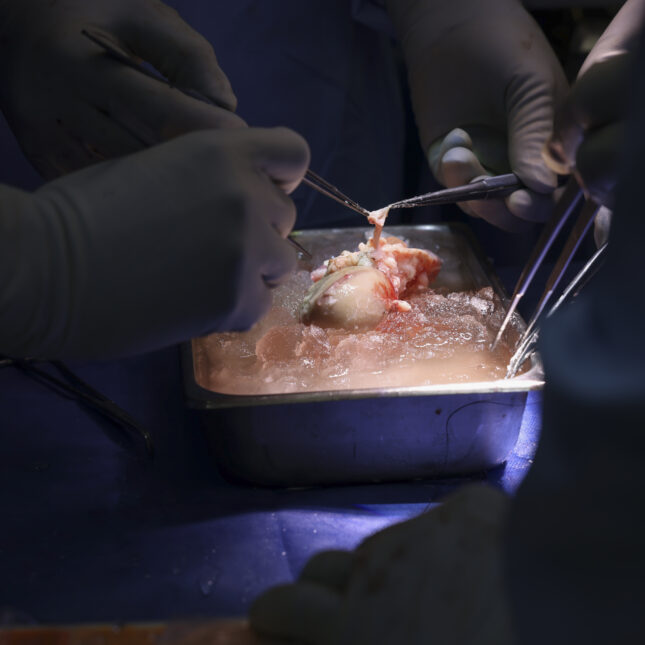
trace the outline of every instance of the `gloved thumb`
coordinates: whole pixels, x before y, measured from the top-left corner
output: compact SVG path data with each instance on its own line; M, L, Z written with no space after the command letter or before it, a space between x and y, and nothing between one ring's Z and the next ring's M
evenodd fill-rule
M175 10L160 2L142 3L141 12L132 12L130 18L119 25L118 36L123 39L125 45L137 56L151 64L178 88L196 90L222 108L234 111L237 105L237 100L228 79L220 67L212 47L206 39L186 23Z
M557 175L543 162L542 151L545 143L552 131L555 112L555 103L558 99L558 93L556 89L548 93L541 87L531 88L531 79L527 78L513 85L509 89L508 113L509 131L508 153L511 166L514 171L529 188L539 193L550 194L557 186Z
M621 121L625 116L629 86L628 81L633 57L625 52L611 57L604 57L586 70L573 87L571 93L562 109L556 114L553 134L545 146L544 155L550 166L562 174L568 173L576 167L576 158L579 147L588 134L606 126Z
M310 159L310 153L308 145L304 138L294 131L284 127L274 127L276 128L257 129L254 138L254 157L259 168L270 177L273 182L289 194L299 185L308 167Z
M598 40L585 60L578 73L578 78L584 76L589 69L604 60L627 53L633 53L636 49L645 13L645 0L627 0Z
M575 168L577 151L587 132L620 119L624 116L623 112L626 102L626 92L628 88L630 61L635 50L642 25L645 8L645 0L627 0L594 46L581 67L578 77L566 102L556 114L553 135L545 146L543 154L546 162L559 173L564 174Z

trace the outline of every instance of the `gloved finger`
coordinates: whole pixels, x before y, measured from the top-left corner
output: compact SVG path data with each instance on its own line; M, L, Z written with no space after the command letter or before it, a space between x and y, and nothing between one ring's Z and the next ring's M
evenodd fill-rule
M43 178L50 180L104 160L127 155L157 142L158 138L146 128L115 116L93 106L88 107L72 117L55 118L55 123L48 127L44 121L43 127L33 128L31 138L23 140L23 150L26 156Z
M327 550L319 553L313 556L307 563L300 574L299 581L306 581L316 583L329 588L338 592L344 591L350 578L355 560L355 555L353 552L338 550Z
M61 123L58 127L38 131L38 135L27 140L23 140L22 147L24 153L34 167L44 179L51 180L99 161L104 157L104 151L92 143L86 142L73 130L68 128L66 123ZM130 139L128 143L128 150L132 145L136 150L139 146L137 142ZM56 154L50 154L51 150L56 150Z
M598 62L588 69L586 73L578 79L571 91L570 100L574 116L579 124L587 130L618 120L624 119L626 115L630 88L629 83L631 73L632 57L626 54L621 54L610 57Z
M548 219L553 209L554 203L554 199L553 195L545 195L526 189L520 189L510 194L505 200L508 210L516 217L531 223L543 223Z
M481 164L486 170L486 174L498 174L510 172L510 165L508 157L508 143L505 133L493 127L475 124L471 124L466 127L472 141L472 145L471 149Z
M575 154L584 137L584 130L573 115L570 104L566 104L555 116L555 131L547 140L542 151L542 158L546 165L554 172L561 175L570 174L575 168Z
M472 151L478 161L477 168L485 167L485 174L509 172L509 163L507 157L507 145L505 137L492 128L478 125L469 125L467 131L460 128L454 129L444 137L434 142L428 151L427 158L431 169L435 177L441 183L446 184L442 176L442 159L451 148L465 148Z
M260 274L264 283L269 289L273 289L283 283L289 274L293 272L297 265L297 255L295 249L284 240L274 234L267 246L270 254L260 267Z
M644 5L640 0L624 2L622 7L615 16L595 44L581 67L578 76L582 77L588 69L600 62L617 54L636 51L642 29Z
M249 218L249 223L242 232L245 236L246 274L251 274L254 280L259 274L266 288L272 288L282 283L288 274L296 268L297 256L295 250L285 239L295 222L296 214L295 204L281 189L275 186L267 176L259 178L256 186L250 190L245 200L244 211L255 214Z
M453 187L467 184L476 178L490 175L481 163L475 153L465 148L459 147L448 150L441 160L441 171L447 187Z
M612 215L612 211L605 206L601 206L594 220L594 240L597 248L599 248L608 241L611 227Z
M442 176L447 187L464 185L489 174L473 152L463 147L456 147L448 150L442 159L440 164ZM463 211L472 216L484 219L495 226L509 232L525 232L529 227L525 221L519 220L508 208L503 199L488 199L457 203ZM530 221L539 220L540 215L533 212L534 201L530 201L522 212L524 219Z
M118 35L131 51L150 63L176 86L182 88L190 88L198 91L223 108L232 111L236 109L237 101L228 79L219 66L213 49L209 42L185 22L175 10L156 0L144 4L144 11L131 14L130 19L119 24Z
M261 197L261 202L257 207L271 227L280 237L286 238L293 228L296 221L296 209L295 204L291 198L285 193L281 187L275 185L271 177L266 177L267 185L267 190L263 191Z
M304 138L292 130L282 127L266 129L254 128L254 136L253 140L254 156L259 169L263 170L285 193L290 194L300 183L309 165L310 153L308 145Z
M463 147L455 147L448 150L441 159L439 166L440 175L445 186L449 188L464 185L470 183L474 178L488 174L472 151ZM472 216L479 217L473 208L474 202L463 202L457 204L463 211Z
M446 153L442 163L444 176L447 186L459 186L488 175L486 171L477 158L472 152L462 148L453 148ZM527 228L526 223L516 218L508 209L503 199L496 199L478 200L459 203L460 208L470 215L484 219L495 226L509 232L524 232Z
M436 140L428 149L427 158L431 171L437 180L444 185L446 185L442 176L442 160L447 151L456 147L472 150L472 140L469 134L463 129L455 128L442 138Z
M533 89L529 87L517 92L517 100L509 99L508 106L508 152L511 168L528 187L537 193L550 194L557 186L557 176L545 163L542 156L542 151L553 127L555 108L554 102L556 99L550 94L537 87Z
M56 118L56 127L38 131L47 138L45 140L42 136L29 143L36 149L47 151L56 150L56 160L49 159L49 163L55 164L51 171L40 173L47 178L52 178L84 167L93 163L135 152L142 148L142 140L127 128L116 122L112 118L93 106L88 106L88 109L81 111L72 118ZM36 163L32 157L32 163Z
M271 290L275 285L269 285L259 269L254 268L251 275L239 281L239 288L244 288L244 295L238 299L238 304L228 315L223 325L220 320L216 322L217 327L203 330L199 335L206 335L215 331L247 331L261 318L268 312L272 304L272 295ZM285 241L281 242L286 245Z
M532 227L531 223L514 215L507 206L506 202L509 198L504 199L495 198L470 202L471 207L478 217L485 220L494 226L510 233L525 233Z
M245 122L232 112L203 102L188 96L176 89L110 59L105 59L97 71L93 95L97 97L94 101L95 107L133 136L148 145L167 140L188 132L204 129L227 129L245 127Z
M274 587L259 597L252 605L249 614L251 627L261 634L291 639L299 643L315 645L332 642L331 637L335 628L336 617L342 601L337 594L324 587L306 582L299 583Z
M616 169L619 158L619 152L624 136L624 123L618 122L601 127L589 132L578 148L576 156L576 166L578 174L582 179L585 190L600 204L612 208L616 179Z
M556 114L554 120L554 132L546 144L545 151L548 156L548 161L553 169L563 174L575 167L576 153L587 131L625 118L628 101L626 96L629 86L630 57L626 55L617 55L598 62L591 67L576 81L566 102Z

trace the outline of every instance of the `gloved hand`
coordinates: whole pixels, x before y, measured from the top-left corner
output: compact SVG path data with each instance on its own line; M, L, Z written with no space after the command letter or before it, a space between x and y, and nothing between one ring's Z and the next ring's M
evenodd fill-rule
M642 609L645 604L645 560L643 548L645 541L645 486L641 471L645 456L645 342L643 331L645 300L640 280L645 222L641 208L645 155L645 75L645 37L642 33L630 89L631 109L617 186L612 240L601 269L574 302L543 322L539 347L546 375L543 402L542 430L534 463L515 496L509 513L505 538L505 568L518 638L521 645L622 644L645 642L645 622Z
M552 130L554 111L564 98L568 87L563 72L543 33L518 0L388 0L388 7L401 40L407 66L413 105L422 145L436 180L448 187L464 184L483 175L515 171L529 189L515 192L505 199L463 203L462 209L471 215L481 217L498 227L511 231L521 231L531 226L527 223L544 221L550 213L552 202L550 196L557 184L556 175L546 167L541 157L541 150Z
M463 489L446 500L440 507L411 520L390 527L367 539L353 552L333 551L323 552L311 558L295 584L275 587L260 597L251 608L250 619L252 627L263 635L275 636L305 645L391 645L398 642L407 645L425 645L429 643L474 645L483 644L508 645L512 641L501 571L501 529L509 500L498 490L482 486L472 486Z
M553 168L562 173L575 172L587 192L598 202L612 208L619 152L623 139L624 122L629 104L631 66L645 10L645 0L628 0L618 13L587 57L565 104L556 115L553 135L545 147L545 160ZM596 220L601 224L608 219L602 217Z
M155 349L213 331L247 329L271 304L270 288L295 266L295 254L284 239L295 222L295 206L287 194L299 183L309 163L308 147L302 138L288 129L243 129L196 132L121 159L101 163L51 182L32 195L3 185L0 192L0 353L14 357L69 358L110 358Z
M227 78L219 67L210 44L182 20L175 11L157 0L0 0L0 37L3 41L0 62L0 106L28 159L45 178L50 179L98 161L123 155L183 133L200 129L244 126L244 122L230 111L236 107L236 100ZM99 29L123 49L151 64L175 86L198 91L221 107L212 107L110 58L80 33L87 26Z

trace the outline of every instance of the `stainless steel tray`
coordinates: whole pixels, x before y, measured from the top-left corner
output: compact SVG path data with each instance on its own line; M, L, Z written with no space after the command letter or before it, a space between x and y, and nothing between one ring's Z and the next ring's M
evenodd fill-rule
M196 374L192 343L185 343L182 353L185 389L188 405L203 411L202 420L217 463L224 475L254 484L288 486L404 480L479 472L498 465L506 459L517 439L528 392L543 386L541 367L536 356L529 372L513 379L482 383L464 383L432 386L330 391L253 396L225 395L202 387ZM435 251L444 261L444 268L436 284L461 289L477 289L490 284L505 304L508 298L468 228L458 224L387 227L387 233L406 238L413 245ZM364 239L367 228L302 231L297 233L297 240L314 254L314 265L325 259L330 242L338 252L343 248L353 248Z

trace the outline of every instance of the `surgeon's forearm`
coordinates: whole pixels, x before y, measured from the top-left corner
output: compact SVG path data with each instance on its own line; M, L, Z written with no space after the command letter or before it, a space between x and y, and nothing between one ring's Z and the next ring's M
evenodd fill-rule
M38 202L31 194L6 186L0 186L0 353L15 357L23 357L40 353L45 347L54 348L48 344L50 339L64 337L67 324L67 319L59 314L71 310L71 282L68 269L72 265L74 257L68 244L67 233L57 213L45 213L39 209Z

